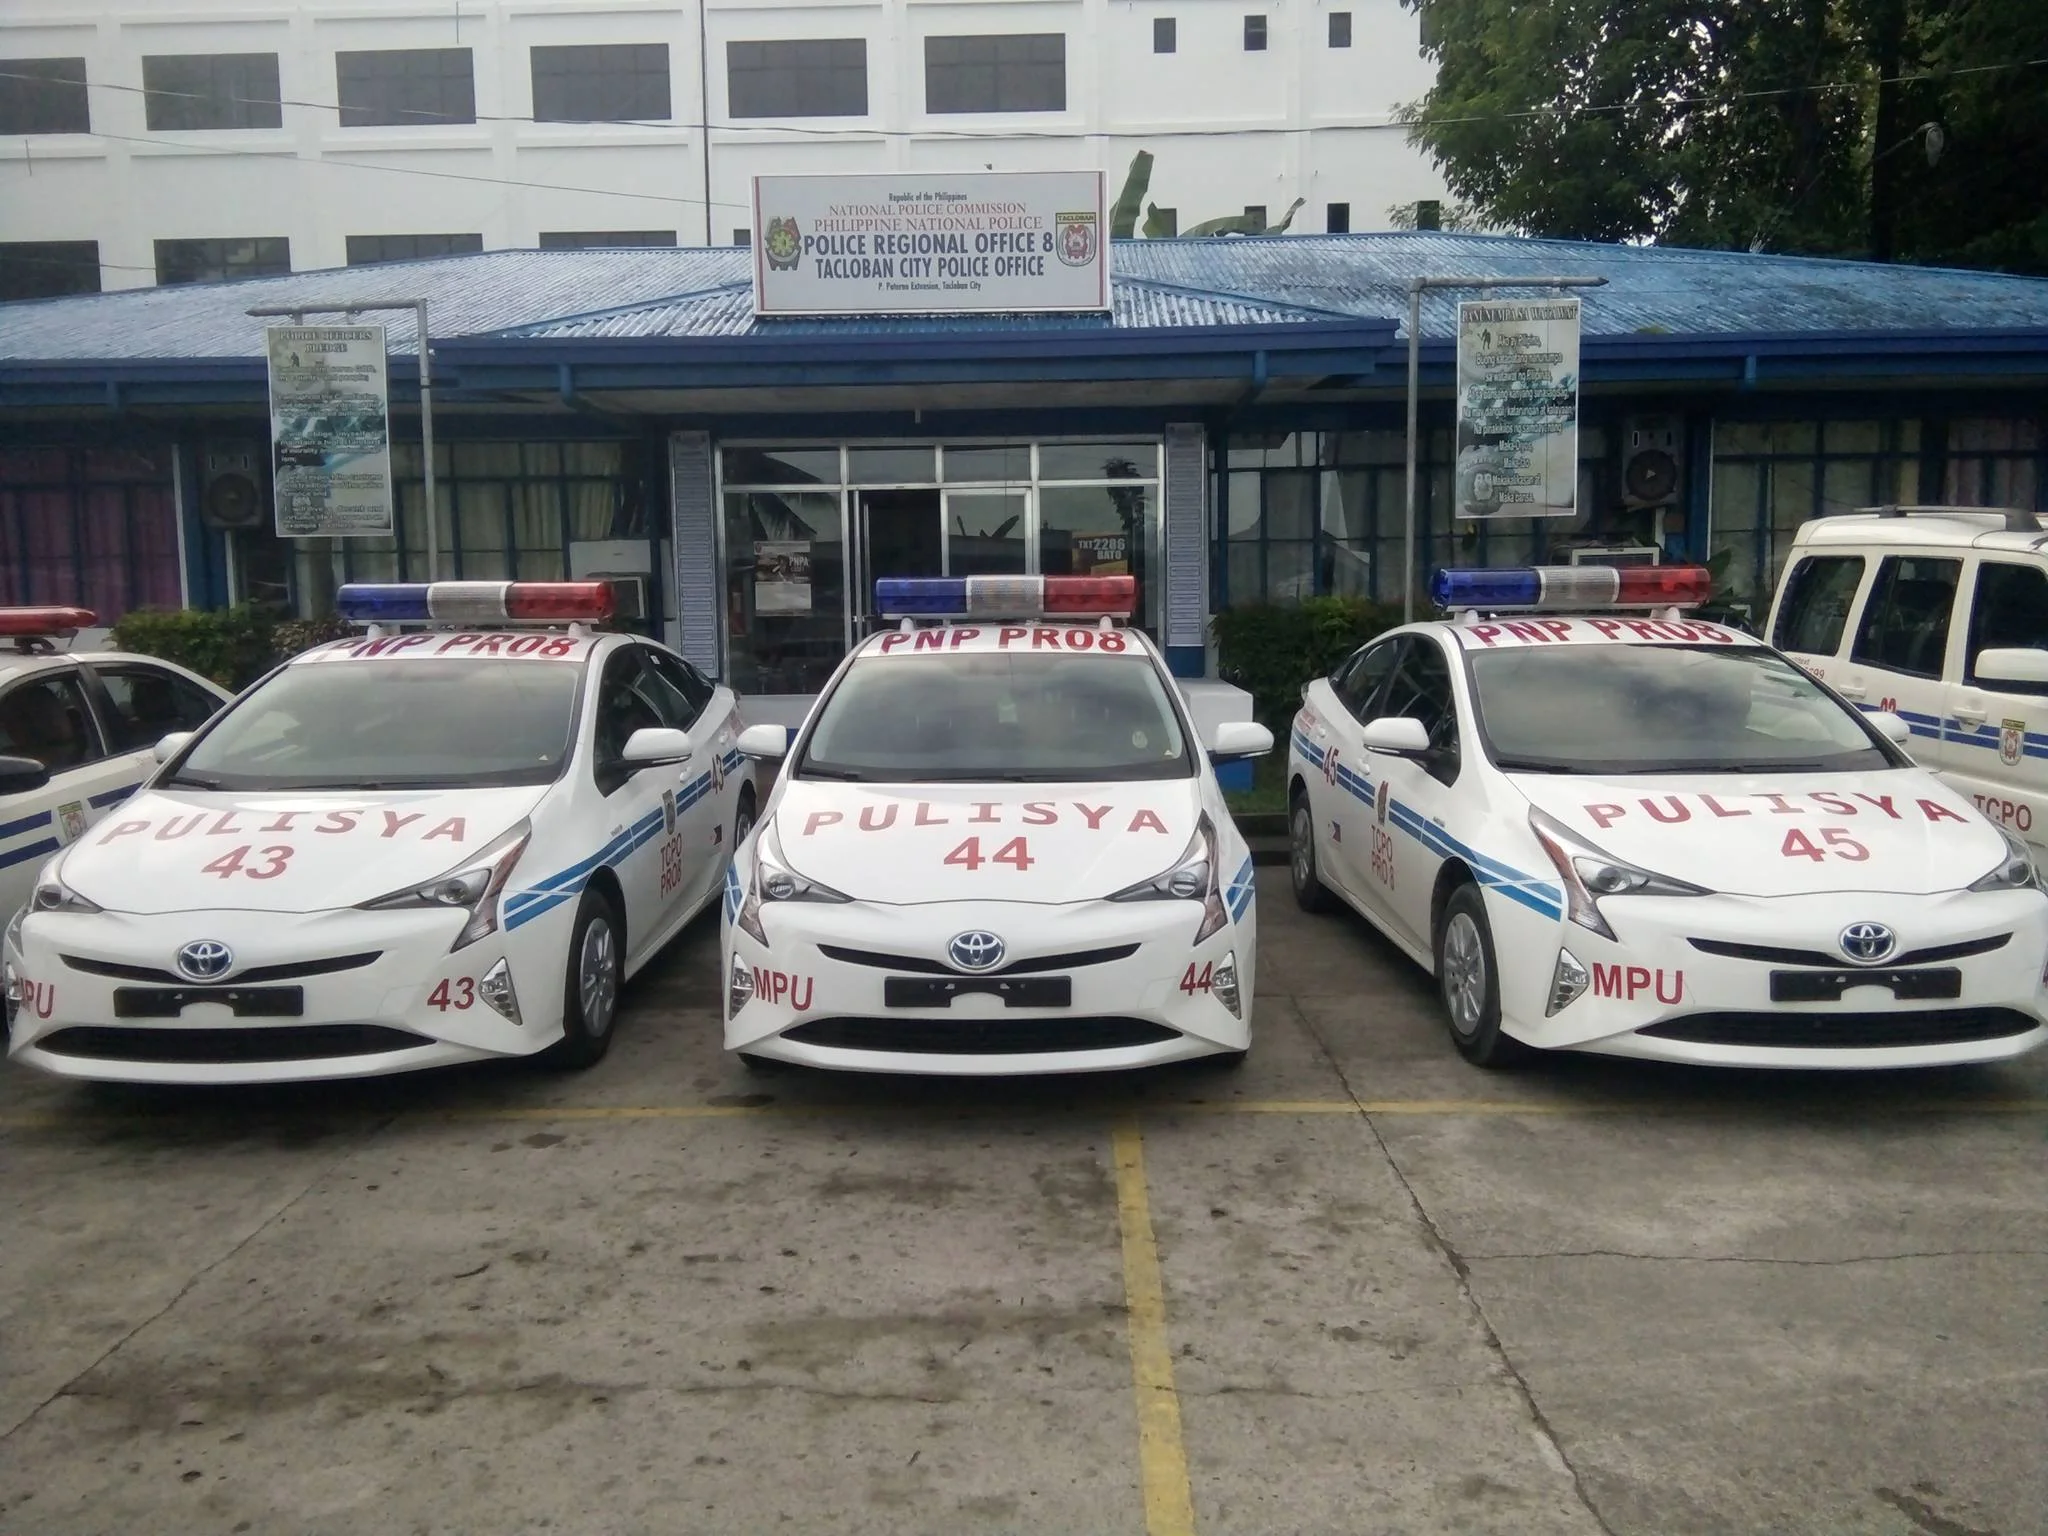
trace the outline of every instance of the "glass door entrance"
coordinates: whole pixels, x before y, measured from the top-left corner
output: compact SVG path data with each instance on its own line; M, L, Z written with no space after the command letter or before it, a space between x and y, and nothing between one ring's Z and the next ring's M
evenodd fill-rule
M873 585L876 578L1025 574L1036 570L1035 549L1030 536L1030 493L1024 489L963 491L919 488L855 492L861 562L854 595L857 636L872 632L877 619L872 611Z

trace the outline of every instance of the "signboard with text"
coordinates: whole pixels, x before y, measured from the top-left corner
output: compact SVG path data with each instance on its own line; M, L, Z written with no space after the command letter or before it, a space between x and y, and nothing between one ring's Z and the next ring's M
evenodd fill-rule
M1576 297L1505 301L1489 299L1460 303L1457 357L1457 402L1456 517L1470 519L1505 517L1570 517L1577 512L1577 444L1581 307Z
M1100 171L757 177L754 182L755 313L762 315L810 315L1067 312L1106 311L1110 303L1105 179Z
M390 535L394 527L390 464L385 329L382 325L281 325L267 328L276 528L279 536Z

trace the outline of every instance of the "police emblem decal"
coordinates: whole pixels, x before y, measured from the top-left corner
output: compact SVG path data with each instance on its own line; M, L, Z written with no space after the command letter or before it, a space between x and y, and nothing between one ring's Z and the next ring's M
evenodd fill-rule
M1058 255L1063 264L1078 267L1089 265L1095 260L1098 248L1098 221L1095 212L1055 213Z
M2021 719L2004 719L2001 723L1999 746L2001 762L2008 766L2015 766L2020 763L2025 751L2025 721Z
M794 217L771 217L766 224L763 245L769 268L776 271L791 271L799 267L802 251L802 238L799 224Z

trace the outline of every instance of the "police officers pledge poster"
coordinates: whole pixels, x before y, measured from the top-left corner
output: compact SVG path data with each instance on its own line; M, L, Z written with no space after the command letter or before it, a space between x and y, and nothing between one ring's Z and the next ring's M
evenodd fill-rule
M1101 311L1110 308L1105 182L1100 171L757 177L754 183L755 310L760 315Z
M1569 517L1577 512L1577 431L1581 306L1575 297L1525 301L1484 300L1461 303L1457 358L1456 516L1470 519L1500 517Z
M276 524L280 537L390 534L394 528L390 471L385 332L383 325L316 326L291 325L267 328Z

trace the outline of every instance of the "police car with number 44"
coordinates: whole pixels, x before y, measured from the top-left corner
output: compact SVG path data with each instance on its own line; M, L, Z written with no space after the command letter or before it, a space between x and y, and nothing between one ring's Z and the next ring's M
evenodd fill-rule
M593 1064L610 1044L620 985L717 893L731 847L749 831L755 799L738 751L735 699L665 647L590 627L613 615L609 583L448 582L342 587L336 609L370 632L309 651L279 668L195 732L169 735L156 749L161 765L138 793L42 867L28 905L4 933L9 1052L21 1062L69 1077L158 1082L246 1082L362 1076L499 1056L540 1056L571 1067Z
M1335 892L1437 977L1454 1045L1474 1063L1497 1065L1534 1046L1690 1062L1802 1068L1870 1068L2014 1058L2045 1041L2048 904L2025 846L1906 755L1907 724L1889 713L1862 714L1767 644L1683 614L1709 595L1704 569L1579 567L1438 571L1432 593L1451 618L1410 625L1374 640L1306 690L1290 736L1291 871L1297 900L1314 910Z
M1252 860L1226 809L1210 763L1269 753L1272 734L1253 721L1223 722L1199 742L1184 698L1148 638L1111 621L1132 611L1133 577L981 577L878 580L875 609L903 626L868 638L835 673L791 746L783 727L755 726L740 738L743 753L785 763L754 837L739 849L727 878L724 937L726 1044L752 1066L778 1061L857 1070L971 1074L1094 1071L1198 1058L1237 1062L1248 1048L1256 963Z

